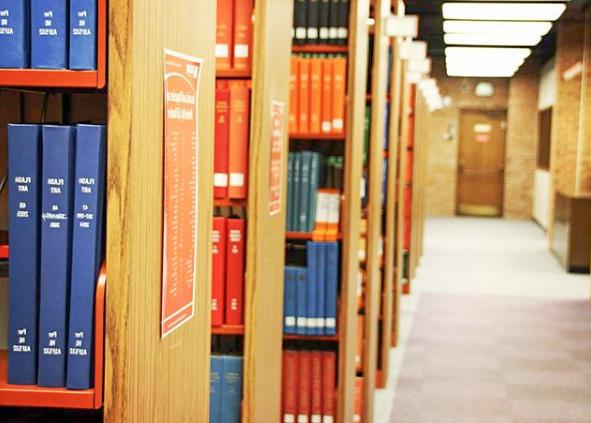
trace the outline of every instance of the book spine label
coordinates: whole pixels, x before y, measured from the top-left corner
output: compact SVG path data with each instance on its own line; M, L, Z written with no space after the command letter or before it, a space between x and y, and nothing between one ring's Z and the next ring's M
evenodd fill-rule
M322 387L323 376L322 371L322 367L323 359L321 351L311 351L311 417L310 419L311 423L322 423L322 398L323 394Z
M319 33L318 35L319 13L319 0L308 0L307 7L307 12L306 33L307 43L312 44L318 43Z
M298 93L299 83L298 79L299 73L299 59L296 55L291 57L290 80L290 95L289 118L289 133L298 133L298 111L299 113L298 105L299 101L298 99L299 91Z
M92 70L96 69L97 53L97 0L70 0L69 27L69 32L70 36L69 43L69 68L77 70Z
M39 225L41 166L41 130L39 125L8 125L8 162L9 184L9 267L10 271L9 278L8 369L8 384L35 384L37 380L37 334L40 244L40 229Z
M318 244L309 240L307 243L307 268L306 266L307 274L306 280L307 288L307 308L306 319L307 335L313 335L317 334L316 319L317 297L318 274L319 272L318 264L317 260L318 254L317 255Z
M333 61L333 100L332 127L333 133L343 133L344 129L344 114L346 90L346 68L347 62L345 58L335 58Z
M209 423L223 423L221 419L222 399L222 387L223 365L223 361L222 356L212 355L210 361L211 365L210 376L210 416Z
M297 288L297 302L296 307L297 307L296 330L297 334L303 335L307 335L307 273L305 268L296 268Z
M214 217L213 221L212 242L212 297L211 310L212 326L223 326L224 318L224 308L225 300L224 295L226 276L226 249L227 237L226 218L222 217Z
M309 82L310 70L310 60L302 58L299 64L299 108L298 106L299 112L298 129L300 134L308 134L310 131L309 120L310 104L309 106L310 92L310 86Z
M227 219L227 229L226 264L227 268L226 287L225 323L229 325L243 325L243 319L244 274L244 247L245 225L244 219Z
M287 350L283 352L283 380L282 384L283 400L283 420L282 418L283 423L295 423L298 406L298 394L299 390L298 383L298 352Z
M216 89L215 118L215 140L214 163L214 198L226 198L228 195L229 173L228 169L229 151L230 100L230 91L227 89Z
M0 52L0 68L25 68L29 66L29 32L28 28L29 22L29 2L21 0L4 0L0 6Z
M229 183L228 194L230 198L237 199L245 199L247 195L248 152L249 138L249 89L244 85L234 85L230 87L230 115L229 138Z
M319 43L324 44L328 44L329 34L329 22L330 4L330 0L320 0L319 9L319 14L318 25L319 29L318 34Z
M43 126L42 132L43 136L41 234L40 304L39 313L39 355L38 384L42 386L59 387L64 386L66 381L65 366L69 286L71 265L72 210L74 146L75 131L74 127L58 126Z
M338 286L339 250L338 243L334 242L325 243L326 247L326 318L325 322L326 326L326 334L331 335L335 335L337 331L337 312Z
M310 60L310 132L316 134L321 133L322 96L322 90L323 86L322 81L322 64L323 60L314 58Z
M224 423L240 423L241 421L242 380L243 376L243 361L242 357L234 356L223 356L223 365L221 418L220 421Z
M233 0L217 0L216 42L215 49L216 65L216 69L230 69L232 66L232 56L233 50L232 46L233 34Z
M76 132L73 228L72 243L71 286L68 340L67 371L67 387L71 389L89 389L93 384L92 358L93 354L94 302L96 284L102 257L104 188L106 137L105 127L101 125L77 125Z
M298 366L299 386L297 422L300 423L309 423L309 418L311 410L311 351L299 351Z
M306 42L307 30L307 0L295 0L294 9L294 44L303 44Z
M321 129L322 133L332 133L333 108L332 104L333 92L333 61L330 59L322 59L322 102L321 125Z
M68 64L68 54L67 49L68 35L67 37L68 4L68 0L33 0L31 4L31 64L32 68L62 69L66 68Z
M297 297L297 284L295 270L291 267L287 266L284 271L284 333L288 334L292 334L296 333Z
M323 379L322 386L323 384L322 406L323 422L334 422L336 412L335 402L336 380L336 355L334 352L326 351L321 353L323 361L322 366Z
M253 0L236 0L234 3L234 40L233 65L235 69L250 69L251 65L252 28Z

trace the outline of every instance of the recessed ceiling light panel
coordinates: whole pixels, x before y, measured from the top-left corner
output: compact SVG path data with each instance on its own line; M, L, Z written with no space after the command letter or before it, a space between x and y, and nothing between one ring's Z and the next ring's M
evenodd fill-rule
M566 5L562 3L497 3L475 2L449 2L442 5L444 19L503 21L555 21L562 15L566 8Z
M445 33L454 34L452 33L465 34L499 34L503 35L510 34L517 36L524 35L536 35L543 36L547 34L552 27L552 22L534 22L530 21L524 22L502 21L476 21L452 20L443 22L443 29Z

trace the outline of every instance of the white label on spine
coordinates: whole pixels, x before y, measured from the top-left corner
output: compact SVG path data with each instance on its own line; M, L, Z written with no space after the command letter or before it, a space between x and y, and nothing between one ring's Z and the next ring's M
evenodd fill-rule
M329 194L321 192L317 192L317 206L316 219L316 223L324 223L328 222L329 210Z
M246 44L236 44L234 47L234 57L237 58L248 58L249 56L249 46Z
M312 39L313 40L318 38L318 29L316 28L308 28L307 31L307 35L308 39Z
M283 423L295 423L295 415L291 414L285 414L283 417Z
M331 194L329 200L329 208L328 223L333 224L338 224L339 222L339 215L340 199L340 195L337 193L333 194Z
M329 30L327 27L323 27L319 29L319 35L320 39L324 40L328 39L329 35Z
M295 35L296 33L296 39L306 39L306 36L307 32L305 27L297 27L296 30Z
M303 317L298 317L297 320L297 327L299 328L303 328L307 327L307 319Z
M324 328L325 326L325 318L316 318L316 327L319 328Z
M332 130L332 125L331 121L324 121L322 122L322 126L321 128L323 133L330 133Z
M323 423L333 423L334 421L334 420L333 416L325 415L323 417Z
M285 326L288 327L292 327L296 326L296 318L293 316L286 316L285 319Z
M308 328L316 328L316 319L314 318L307 318L307 322L306 324Z
M344 28L339 28L338 31L338 38L341 39L347 39L348 35L348 30L345 26Z
M217 187L227 187L228 185L228 174L224 173L215 173L214 176L214 186Z
M353 418L353 422L361 422L361 416L359 415L354 415Z
M334 318L326 318L325 321L325 326L328 328L335 328L336 326L336 319Z
M308 416L306 415L298 415L298 423L308 423Z
M311 423L322 423L322 420L320 415L312 415L311 418Z
M344 124L343 119L333 119L332 123L334 129L339 130L343 129Z
M230 186L235 187L240 187L244 186L244 174L240 173L231 173L230 176Z
M333 27L329 28L329 38L332 39L337 39L338 33L338 31L336 27Z
M228 58L229 56L229 46L226 44L216 44L215 49L215 57L218 58Z

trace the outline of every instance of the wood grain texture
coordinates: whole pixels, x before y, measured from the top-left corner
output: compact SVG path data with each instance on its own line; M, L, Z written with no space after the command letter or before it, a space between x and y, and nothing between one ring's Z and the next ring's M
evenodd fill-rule
M245 351L243 423L276 422L280 420L281 404L281 382L284 260L287 158L288 148L288 124L289 84L291 49L291 27L293 8L293 0L256 0L255 11L253 87L251 105L251 118L247 247L245 329ZM281 213L273 216L269 216L269 180L271 129L271 104L273 100L285 102L286 107L283 122L283 193Z
M342 254L340 305L338 322L341 339L339 345L337 411L337 423L347 423L352 421L354 400L356 339L357 329L357 274L359 267L359 247L361 202L359 196L361 185L364 130L365 98L365 89L367 80L368 35L369 0L351 0L350 5L348 70L347 75L346 133L344 181L344 203L342 209Z
M363 421L372 422L374 414L374 394L376 387L376 377L378 350L378 335L382 288L380 244L382 239L382 188L383 154L385 143L385 101L387 90L388 54L389 38L385 35L384 26L386 16L390 13L390 0L376 0L374 4L375 16L375 26L373 50L373 63L371 89L373 101L371 111L370 139L368 165L369 169L369 178L367 216L368 223L367 236L367 280L365 294L365 311L364 374L364 414Z
M204 422L208 420L209 396L211 232L214 83L215 8L208 0L175 0L167 3L154 0L113 0L109 2L108 173L107 202L107 258L108 266L105 368L105 422ZM163 48L168 48L204 59L204 66L200 84L198 125L199 159L196 313L194 318L164 340L160 339L161 279L162 269L163 119Z

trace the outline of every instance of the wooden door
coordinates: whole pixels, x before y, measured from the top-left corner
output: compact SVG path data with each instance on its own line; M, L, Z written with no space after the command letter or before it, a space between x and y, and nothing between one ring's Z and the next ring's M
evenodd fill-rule
M461 113L459 158L458 165L457 207L457 213L462 215L485 216L501 216L502 212L504 177L505 149L505 137L506 121L504 112L476 111L465 111Z

